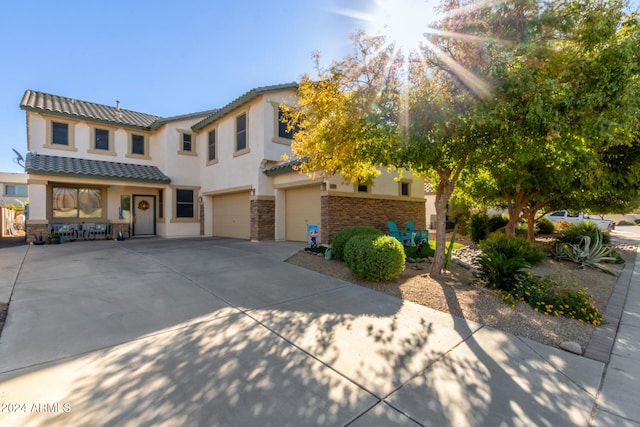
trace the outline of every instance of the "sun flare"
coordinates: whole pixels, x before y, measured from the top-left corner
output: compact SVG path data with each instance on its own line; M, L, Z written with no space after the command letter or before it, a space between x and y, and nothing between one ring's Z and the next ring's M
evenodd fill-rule
M369 10L361 11L350 9L342 9L335 12L361 22L363 28L367 34L384 36L388 43L393 43L396 49L400 51L405 55L409 55L413 51L417 51L425 40L424 34L430 32L430 27L438 18L436 7L440 0L375 0Z

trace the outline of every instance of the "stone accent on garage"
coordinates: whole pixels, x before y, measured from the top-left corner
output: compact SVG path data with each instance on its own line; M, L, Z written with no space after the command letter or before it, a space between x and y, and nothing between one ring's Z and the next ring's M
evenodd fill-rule
M250 239L253 241L275 240L275 220L276 216L275 205L275 198L262 199L261 197L250 201L251 211L251 224Z
M321 241L330 243L337 232L351 226L370 226L378 229L388 234L387 221L394 221L401 229L406 228L405 221L411 220L417 229L426 229L425 200L410 200L346 197L327 195L321 195L321 204L322 219L321 226Z
M46 242L49 233L48 228L48 223L31 223L27 221L25 233L26 235L26 239L27 243L31 243L35 240L35 236L39 237L41 234L43 238Z

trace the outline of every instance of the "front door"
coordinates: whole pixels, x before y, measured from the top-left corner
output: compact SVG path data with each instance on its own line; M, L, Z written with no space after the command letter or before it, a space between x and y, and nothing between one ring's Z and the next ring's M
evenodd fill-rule
M144 236L155 235L155 196L143 195L133 195L133 226L132 228L134 236Z

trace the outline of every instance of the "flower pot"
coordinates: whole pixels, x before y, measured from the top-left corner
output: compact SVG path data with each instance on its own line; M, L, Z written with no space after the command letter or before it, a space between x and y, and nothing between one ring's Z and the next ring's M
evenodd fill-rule
M57 238L49 238L48 241L49 244L60 244L60 239L59 237Z

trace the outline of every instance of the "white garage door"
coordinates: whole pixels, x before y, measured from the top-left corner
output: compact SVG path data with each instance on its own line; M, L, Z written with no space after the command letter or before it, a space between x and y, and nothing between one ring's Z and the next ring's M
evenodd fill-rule
M213 235L215 236L248 239L250 238L250 201L249 192L243 192L213 197Z
M320 227L321 215L320 186L313 186L311 187L306 187L290 189L286 190L286 240L293 241L307 241L307 224L318 224Z

